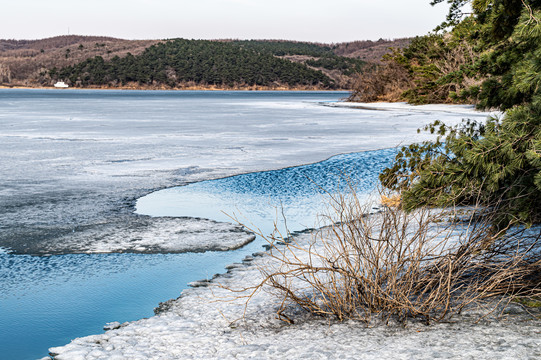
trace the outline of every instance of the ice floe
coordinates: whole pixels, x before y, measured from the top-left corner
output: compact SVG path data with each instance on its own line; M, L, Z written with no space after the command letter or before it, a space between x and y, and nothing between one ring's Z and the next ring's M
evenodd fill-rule
M212 221L204 219L184 218L174 218L160 217L156 218L142 217L133 217L126 220L122 223L113 223L106 226L92 227L87 228L82 231L77 231L45 244L42 251L52 253L61 252L66 248L75 253L104 253L121 252L144 253L169 253L215 251L224 251L236 249L245 245L255 239L254 235L244 230L240 226L229 223Z

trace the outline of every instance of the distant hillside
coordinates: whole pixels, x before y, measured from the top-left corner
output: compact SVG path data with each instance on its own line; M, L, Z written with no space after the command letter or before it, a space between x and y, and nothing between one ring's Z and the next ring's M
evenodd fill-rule
M367 62L376 63L380 63L383 56L389 52L389 48L401 49L407 47L411 42L413 38L399 38L401 39L389 40L381 39L377 41L369 41L371 40L349 42L336 44L333 48L333 51L336 55L359 59Z
M186 51L203 51L199 54L173 51L177 60L173 61L170 53L160 61L152 62L149 48L165 41L161 40L127 40L105 37L70 35L38 40L0 40L0 85L15 86L51 86L57 79L66 80L76 86L114 86L145 87L178 87L211 85L221 87L257 86L282 87L306 87L351 89L359 74L364 72L370 62L378 62L380 57L392 46L401 48L409 39L369 41L360 41L336 44L325 44L279 40L220 40L203 42L194 40L193 44L207 44ZM109 72L106 81L96 74L89 76L88 68L95 70L99 62L103 61L103 71ZM119 69L127 63L136 61L141 69L135 77L132 71ZM230 57L220 55L225 48L233 52ZM258 69L264 72L258 76L248 74ZM277 67L272 77L268 66ZM294 70L304 79L289 74ZM208 66L209 62L214 62L215 69ZM182 61L192 64L179 66ZM190 57L196 61L190 63ZM197 71L201 74L189 74ZM240 67L246 68L233 70Z
M341 56L335 54L333 45L317 43L300 42L280 40L237 40L230 42L236 45L262 53L266 53L305 65L310 68L320 71L333 80L338 88L351 89L355 81L358 73L362 72L368 62L362 60Z
M92 42L109 42L122 41L122 40L110 37L90 36L69 35L67 36L60 36L37 40L0 40L0 52L12 50L45 50L54 49L76 44Z
M135 55L142 53L146 48L159 42L159 40L137 40L133 41L106 37L97 37L73 35L69 36L61 36L39 40L0 40L0 84L6 84L32 86L39 85L40 74L54 67L62 67L75 64L95 56L101 56L105 59L109 59L115 56L125 56L129 52Z
M126 86L132 83L136 83L141 86L157 87L165 85L171 88L180 88L190 86L215 86L229 88L238 88L256 86L268 87L319 88L331 89L336 87L334 81L321 72L300 64L279 58L267 52L261 52L229 42L221 42L213 41L176 39L150 46L139 55L128 54L124 57L116 56L107 61L98 56L74 65L52 70L46 74L53 80L63 80L74 86L82 87L97 86ZM48 82L47 75L42 81Z

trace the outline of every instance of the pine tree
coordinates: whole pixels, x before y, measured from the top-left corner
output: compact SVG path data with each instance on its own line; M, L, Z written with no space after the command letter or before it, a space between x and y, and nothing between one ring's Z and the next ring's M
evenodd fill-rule
M383 186L402 192L403 205L407 211L422 206L440 206L478 204L494 210L497 225L503 226L513 223L531 224L541 222L541 23L541 1L486 0L472 2L475 11L474 20L481 26L476 28L476 36L483 38L485 51L478 71L488 77L479 90L481 105L497 107L506 110L503 120L489 119L485 125L469 121L453 128L449 128L437 122L424 129L441 135L435 143L414 144L403 148L397 156L394 164L379 176ZM456 20L453 11L447 20ZM456 4L465 2L456 0Z

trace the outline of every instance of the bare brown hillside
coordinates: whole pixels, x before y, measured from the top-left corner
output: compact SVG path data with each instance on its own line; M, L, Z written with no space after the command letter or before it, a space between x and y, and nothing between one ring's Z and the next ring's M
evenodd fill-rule
M68 65L72 65L94 56L102 56L105 60L117 56L123 57L129 52L136 55L144 51L144 49L161 41L159 40L127 40L105 37L69 35L71 36L61 36L39 40L0 40L0 84L31 86L36 85L40 73L48 69L55 67L59 68Z
M67 35L69 36L58 36L44 39L34 40L10 40L0 39L0 52L5 51L12 50L31 49L38 50L45 49L43 50L58 48L70 45L93 41L97 42L112 41L117 41L122 39L111 38L113 37L93 36Z
M382 56L390 52L389 48L394 48L401 49L407 46L411 43L412 38L399 38L401 39L388 40L380 39L376 41L367 40L342 43L336 44L334 50L333 50L336 55L356 58L369 62L376 63L381 63Z

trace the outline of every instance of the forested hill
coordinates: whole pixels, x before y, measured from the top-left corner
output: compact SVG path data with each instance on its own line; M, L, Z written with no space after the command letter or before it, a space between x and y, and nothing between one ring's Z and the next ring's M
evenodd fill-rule
M330 45L314 43L270 40L238 40L230 42L245 49L250 49L261 53L265 53L284 58L291 61L301 63L323 72L334 80L340 79L340 75L344 81L337 85L347 88L348 81L342 77L351 77L361 72L368 62L353 57L336 55L335 51L340 45Z
M352 89L359 75L374 66L369 62L377 62L382 54L389 51L389 47L403 47L404 39L397 41L384 40L331 44L326 44L280 40L217 40L211 41L189 40L128 40L105 37L70 35L37 40L0 40L0 86L50 86L59 80L68 82L71 86L92 87L159 88L264 88L297 89L301 88L322 89Z
M228 42L197 40L174 39L169 41L153 45L137 56L129 54L124 57L115 56L107 62L100 56L93 57L75 65L51 70L43 77L49 76L52 80L64 80L74 86L86 87L91 86L121 86L132 83L149 86L158 86L163 85L173 88L189 86L215 86L235 88L247 86L276 87L285 86L289 87L320 88L331 89L336 87L335 82L320 71L310 68L305 65L277 57L270 52L260 51Z
M125 57L129 51L134 55L138 55L151 45L161 42L160 40L128 40L105 37L70 35L68 36L59 36L37 40L0 40L0 85L11 86L50 86L52 83L43 83L41 74L55 67L60 68L78 63L95 56L101 56L105 59L109 59L115 56Z

